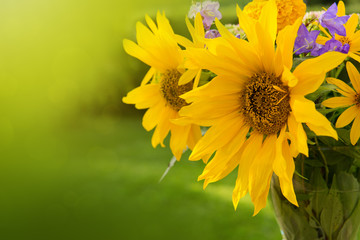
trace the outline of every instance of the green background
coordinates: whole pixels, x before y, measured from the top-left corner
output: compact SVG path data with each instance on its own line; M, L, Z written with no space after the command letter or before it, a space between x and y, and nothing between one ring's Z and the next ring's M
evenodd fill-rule
M133 107L123 105L120 100L126 92L138 85L147 69L141 62L126 55L122 47L123 38L135 40L135 21L143 21L145 13L154 16L157 10L165 11L177 33L188 35L183 21L192 1L175 0L171 1L118 0L0 0L0 239L46 240L51 239L245 239L281 239L280 234L270 206L252 218L253 207L249 198L241 200L238 210L234 211L231 201L231 195L235 180L234 174L219 183L212 184L204 192L201 182L195 181L203 168L202 162L189 162L185 158L174 166L161 184L157 183L172 156L168 149L152 149L150 142L151 134L141 128L141 111L135 111ZM220 1L225 22L235 21L235 5L246 1Z

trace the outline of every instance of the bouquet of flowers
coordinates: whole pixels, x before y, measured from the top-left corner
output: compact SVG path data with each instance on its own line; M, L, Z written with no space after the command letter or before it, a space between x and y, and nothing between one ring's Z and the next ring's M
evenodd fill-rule
M218 2L205 1L193 4L185 21L192 39L188 39L175 33L164 13L157 12L156 23L148 16L144 17L148 27L138 22L136 28L137 43L124 39L124 48L127 53L150 66L139 87L129 92L123 101L140 109L148 109L143 118L143 127L149 131L155 128L151 141L153 148L160 144L164 148L164 140L170 131L170 149L178 161L186 149L192 150L189 160L201 160L207 165L198 180L204 180L204 187L227 176L231 172L237 169L238 173L232 197L235 210L240 199L249 193L254 206L254 216L265 206L269 192L278 222L286 239L355 239L360 225L360 147L358 143L360 136L360 75L357 69L360 65L360 41L359 18L358 14L346 15L343 1L320 12L306 12L306 6L302 0L254 0L242 9L236 8L238 24L223 24Z

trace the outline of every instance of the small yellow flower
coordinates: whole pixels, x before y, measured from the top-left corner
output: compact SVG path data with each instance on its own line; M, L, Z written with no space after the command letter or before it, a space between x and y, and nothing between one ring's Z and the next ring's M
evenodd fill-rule
M146 16L146 21L149 27L148 28L138 21L137 26L137 44L129 40L125 39L123 43L125 51L130 55L137 58L151 67L142 82L140 86L131 91L123 98L123 102L130 104L134 104L137 109L148 109L144 115L142 124L145 129L149 131L155 128L151 141L154 148L159 144L164 147L163 141L171 131L170 144L170 148L177 160L180 160L183 152L187 146L192 149L201 136L200 126L192 124L177 125L173 123L174 119L179 118L179 110L188 104L179 96L193 89L194 83L194 77L200 74L198 70L190 71L185 71L183 51L179 46L177 39L180 37L174 33L172 28L164 14L157 13L157 26L150 17ZM180 82L184 84L179 85Z
M322 104L327 107L331 108L344 107L348 107L339 117L337 120L336 125L337 128L341 128L349 124L354 120L350 133L350 139L352 144L355 145L360 137L360 75L353 64L349 62L347 62L346 66L349 77L353 87L353 89L344 82L340 80L332 78L328 78L327 81L328 82L335 85L340 89L336 90L344 96L342 97L335 97L325 100Z
M278 27L278 31L289 25L293 24L298 18L304 16L306 11L306 4L301 0L276 0L276 3L278 12L277 23ZM259 19L262 9L269 0L254 0L247 4L244 9L244 12L254 19Z

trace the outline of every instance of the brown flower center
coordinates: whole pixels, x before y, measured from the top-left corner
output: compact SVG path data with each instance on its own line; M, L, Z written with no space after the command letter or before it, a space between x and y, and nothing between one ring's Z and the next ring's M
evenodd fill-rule
M277 134L286 123L291 110L290 103L289 104L290 99L288 87L283 85L281 79L272 74L263 72L258 74L254 74L249 80L240 94L240 99L242 107L241 112L245 118L245 122L253 128L253 130L265 135Z
M351 45L351 42L349 38L345 36L343 36L339 38L338 41L339 41L343 44L341 45L347 44Z
M161 91L164 98L169 106L176 111L178 111L184 106L188 105L185 100L179 97L181 95L191 90L193 86L193 82L190 82L186 84L182 85L178 85L178 82L182 74L177 70L175 69L170 69L172 70L168 70L162 75L161 84Z
M355 102L356 106L360 107L360 93L357 93L355 96Z

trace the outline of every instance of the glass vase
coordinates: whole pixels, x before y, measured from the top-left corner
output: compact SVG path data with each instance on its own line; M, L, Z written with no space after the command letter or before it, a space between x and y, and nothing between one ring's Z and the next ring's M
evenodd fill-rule
M293 179L293 183L299 206L299 207L294 206L283 197L281 191L278 177L273 175L271 185L271 200L277 221L280 227L282 235L284 240L354 240L358 239L358 231L360 224L360 191L359 187L360 173L360 154L359 147L340 146L330 147L323 147L315 146L310 148L310 154L308 158L304 156L299 156L295 161L295 173Z

